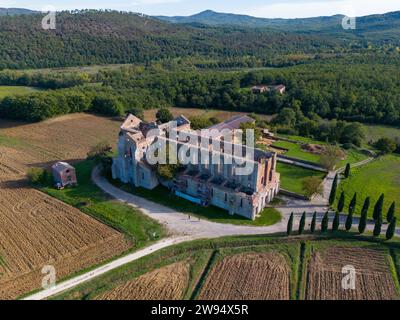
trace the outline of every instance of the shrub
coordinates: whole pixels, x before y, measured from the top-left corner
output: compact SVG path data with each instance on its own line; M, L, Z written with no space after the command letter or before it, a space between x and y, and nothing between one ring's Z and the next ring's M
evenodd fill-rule
M49 175L47 171L45 169L41 168L34 167L29 169L28 168L27 176L30 183L34 185L39 185L44 184L48 181L49 177Z
M89 152L87 153L87 157L88 159L101 160L101 158L106 157L109 155L112 150L112 147L105 141L101 141L103 142L100 142L94 146L90 148Z
M307 177L303 179L302 184L302 189L307 197L311 197L315 194L322 194L323 192L322 180L319 177L315 176L310 176L312 177Z
M156 116L156 118L159 123L166 123L173 120L173 116L169 109L165 108L161 108L157 111Z

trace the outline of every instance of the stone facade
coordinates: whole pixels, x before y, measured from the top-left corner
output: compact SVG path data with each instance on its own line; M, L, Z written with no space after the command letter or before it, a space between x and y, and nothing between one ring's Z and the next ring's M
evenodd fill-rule
M204 157L209 160L194 164L188 163L175 177L173 181L162 181L161 184L168 186L172 193L204 206L213 205L226 210L231 214L237 214L254 220L279 191L279 175L276 171L277 154L217 140L212 137L208 137L206 146L197 132L193 131L190 128L190 122L183 116L178 117L175 122L159 125L154 123L145 124L131 114L121 127L118 145L118 155L113 161L112 170L113 178L119 179L123 182L148 189L153 189L160 184L155 168L146 162L146 153L151 145L157 142L165 142L170 145L174 145L178 153L190 149L191 155L198 158ZM240 169L247 165L253 168L247 175L239 175ZM185 135L185 139L169 134L171 128L173 132ZM240 156L233 152L234 149L243 151ZM192 137L198 137L197 141ZM247 156L252 153L252 157Z

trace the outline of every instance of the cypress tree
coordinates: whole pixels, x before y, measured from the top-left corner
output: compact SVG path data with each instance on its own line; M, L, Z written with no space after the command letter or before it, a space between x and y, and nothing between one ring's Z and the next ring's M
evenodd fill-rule
M373 232L374 237L379 237L381 233L382 223L382 217L380 216L378 216L378 218L375 222L375 224Z
M373 213L373 217L375 221L376 220L380 217L382 218L383 205L384 201L384 194L382 194L375 205Z
M318 213L314 212L311 224L311 232L314 233L316 228L316 224L317 214Z
M337 208L339 212L343 212L343 210L345 203L345 195L343 190L342 192L338 203L338 207Z
M305 224L306 220L306 212L304 212L301 218L299 226L299 234L301 235L304 231Z
M294 216L293 212L292 212L288 221L287 228L287 235L289 236L291 234L293 226L293 222Z
M348 214L346 221L345 227L346 231L350 231L352 227L353 221L353 214L352 212Z
M370 206L370 197L367 197L364 202L364 203L363 207L361 211L361 215L363 215L364 212L367 216L368 215L368 211Z
M334 202L336 197L337 186L338 182L338 175L336 174L333 182L331 192L329 198L329 203L331 206Z
M366 211L364 210L361 215L358 228L360 234L363 234L365 232L367 221L367 211L368 213L367 209Z
M386 239L389 240L393 238L395 232L397 220L394 216L391 220L386 233Z
M321 230L322 232L326 232L328 229L329 218L329 214L330 213L326 212L322 220L321 225Z
M387 214L387 222L389 222L390 223L394 217L395 209L395 202L393 202L390 207Z
M338 212L336 212L334 218L332 225L332 231L338 231L340 223L340 216Z
M355 193L350 203L349 208L349 213L352 213L350 214L354 213L355 207L356 209L357 197L357 193Z
M349 178L351 169L350 163L347 163L344 174L345 178Z

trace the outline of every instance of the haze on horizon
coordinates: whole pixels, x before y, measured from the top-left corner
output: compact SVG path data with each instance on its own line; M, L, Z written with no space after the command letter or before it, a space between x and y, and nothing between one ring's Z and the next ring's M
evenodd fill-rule
M368 0L254 0L250 2L243 0L221 0L217 2L210 0L202 0L201 2L197 0L117 0L111 3L104 0L87 0L83 2L76 0L71 0L67 2L59 0L38 0L34 1L24 0L0 0L0 7L17 8L24 8L36 10L42 10L46 7L53 6L58 10L87 9L112 9L124 11L140 12L149 15L161 15L174 16L181 15L185 16L195 14L208 9L220 12L251 15L256 17L275 18L297 18L321 16L328 16L338 14L344 14L350 16L360 16L383 13L400 10L400 2L397 0L382 0L378 1Z

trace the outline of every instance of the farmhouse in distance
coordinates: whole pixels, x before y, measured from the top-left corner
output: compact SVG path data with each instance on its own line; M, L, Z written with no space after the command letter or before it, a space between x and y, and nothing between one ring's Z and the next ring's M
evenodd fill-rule
M197 144L190 146L197 151L197 160L205 154L208 159L207 163L190 164L184 166L170 182L159 178L155 166L149 164L146 159L146 153L152 144L160 140L164 140L176 146L179 152L180 148L187 145L189 141L172 140L170 130L174 130L198 137L199 132L192 130L188 119L181 115L173 121L159 125L155 123L144 123L133 115L129 115L121 127L118 145L118 156L113 159L112 170L113 179L119 179L124 183L129 183L137 187L152 189L161 184L167 187L176 195L199 205L205 206L212 205L227 210L231 215L236 214L254 220L261 213L268 203L272 201L279 191L280 185L280 174L276 171L277 163L277 155L273 152L267 152L241 145L244 155L237 159L237 154L233 154L235 143L223 141L223 137L218 134L214 134L207 136L209 144L207 149L197 140ZM223 129L229 129L232 133L239 129L241 124L249 122L253 120L246 116L238 116L213 127L217 133ZM243 167L250 162L254 169L247 175L241 175L235 174L239 168L238 163ZM250 159L246 155L254 152L254 159ZM213 161L217 157L220 161ZM228 144L229 148L225 148Z

